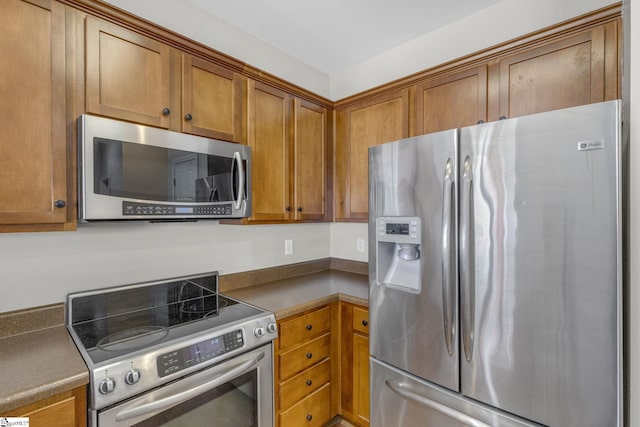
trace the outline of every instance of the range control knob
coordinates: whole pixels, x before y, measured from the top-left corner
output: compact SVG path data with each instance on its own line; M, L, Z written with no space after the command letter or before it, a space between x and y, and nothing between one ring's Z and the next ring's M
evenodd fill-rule
M254 332L254 335L259 338L263 337L265 334L265 329L262 327L257 327Z
M140 380L141 375L140 370L132 368L132 369L125 374L124 381L125 379L126 384L131 385L132 385L136 383Z
M276 323L268 323L267 326L267 331L270 333L275 333L277 331L277 327Z
M98 388L99 392L104 395L110 393L115 389L116 383L115 379L111 377L106 377L99 383Z

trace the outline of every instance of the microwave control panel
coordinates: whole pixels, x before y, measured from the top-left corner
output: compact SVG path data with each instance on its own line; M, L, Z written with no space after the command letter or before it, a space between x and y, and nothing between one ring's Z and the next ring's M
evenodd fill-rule
M122 201L122 212L123 216L175 216L173 215L187 216L191 215L196 216L227 215L233 215L232 203L227 203L211 205L174 205L151 203L145 203Z

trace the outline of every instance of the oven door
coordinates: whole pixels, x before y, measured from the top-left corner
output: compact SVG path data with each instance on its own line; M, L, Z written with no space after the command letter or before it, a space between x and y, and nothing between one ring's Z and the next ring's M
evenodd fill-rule
M157 388L125 402L90 414L91 420L99 427L124 426L146 427L215 425L217 427L273 427L274 419L272 343L259 348Z

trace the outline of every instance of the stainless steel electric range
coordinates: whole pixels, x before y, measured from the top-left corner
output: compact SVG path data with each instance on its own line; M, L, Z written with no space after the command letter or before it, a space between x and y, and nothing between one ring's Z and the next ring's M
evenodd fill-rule
M272 340L277 337L276 321L272 313L219 294L217 272L204 274L69 294L67 298L66 324L90 371L88 402L89 425L93 427L122 426L156 426L201 425L214 422L216 426L246 426L273 427L273 359Z

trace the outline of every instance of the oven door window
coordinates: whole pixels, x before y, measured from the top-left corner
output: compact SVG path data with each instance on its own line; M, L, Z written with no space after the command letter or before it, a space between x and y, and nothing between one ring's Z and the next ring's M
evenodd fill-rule
M161 426L172 427L199 426L214 425L218 427L247 427L258 426L258 409L257 392L258 381L256 368L216 388L178 405L157 414L152 417L134 425L134 427L157 427Z

